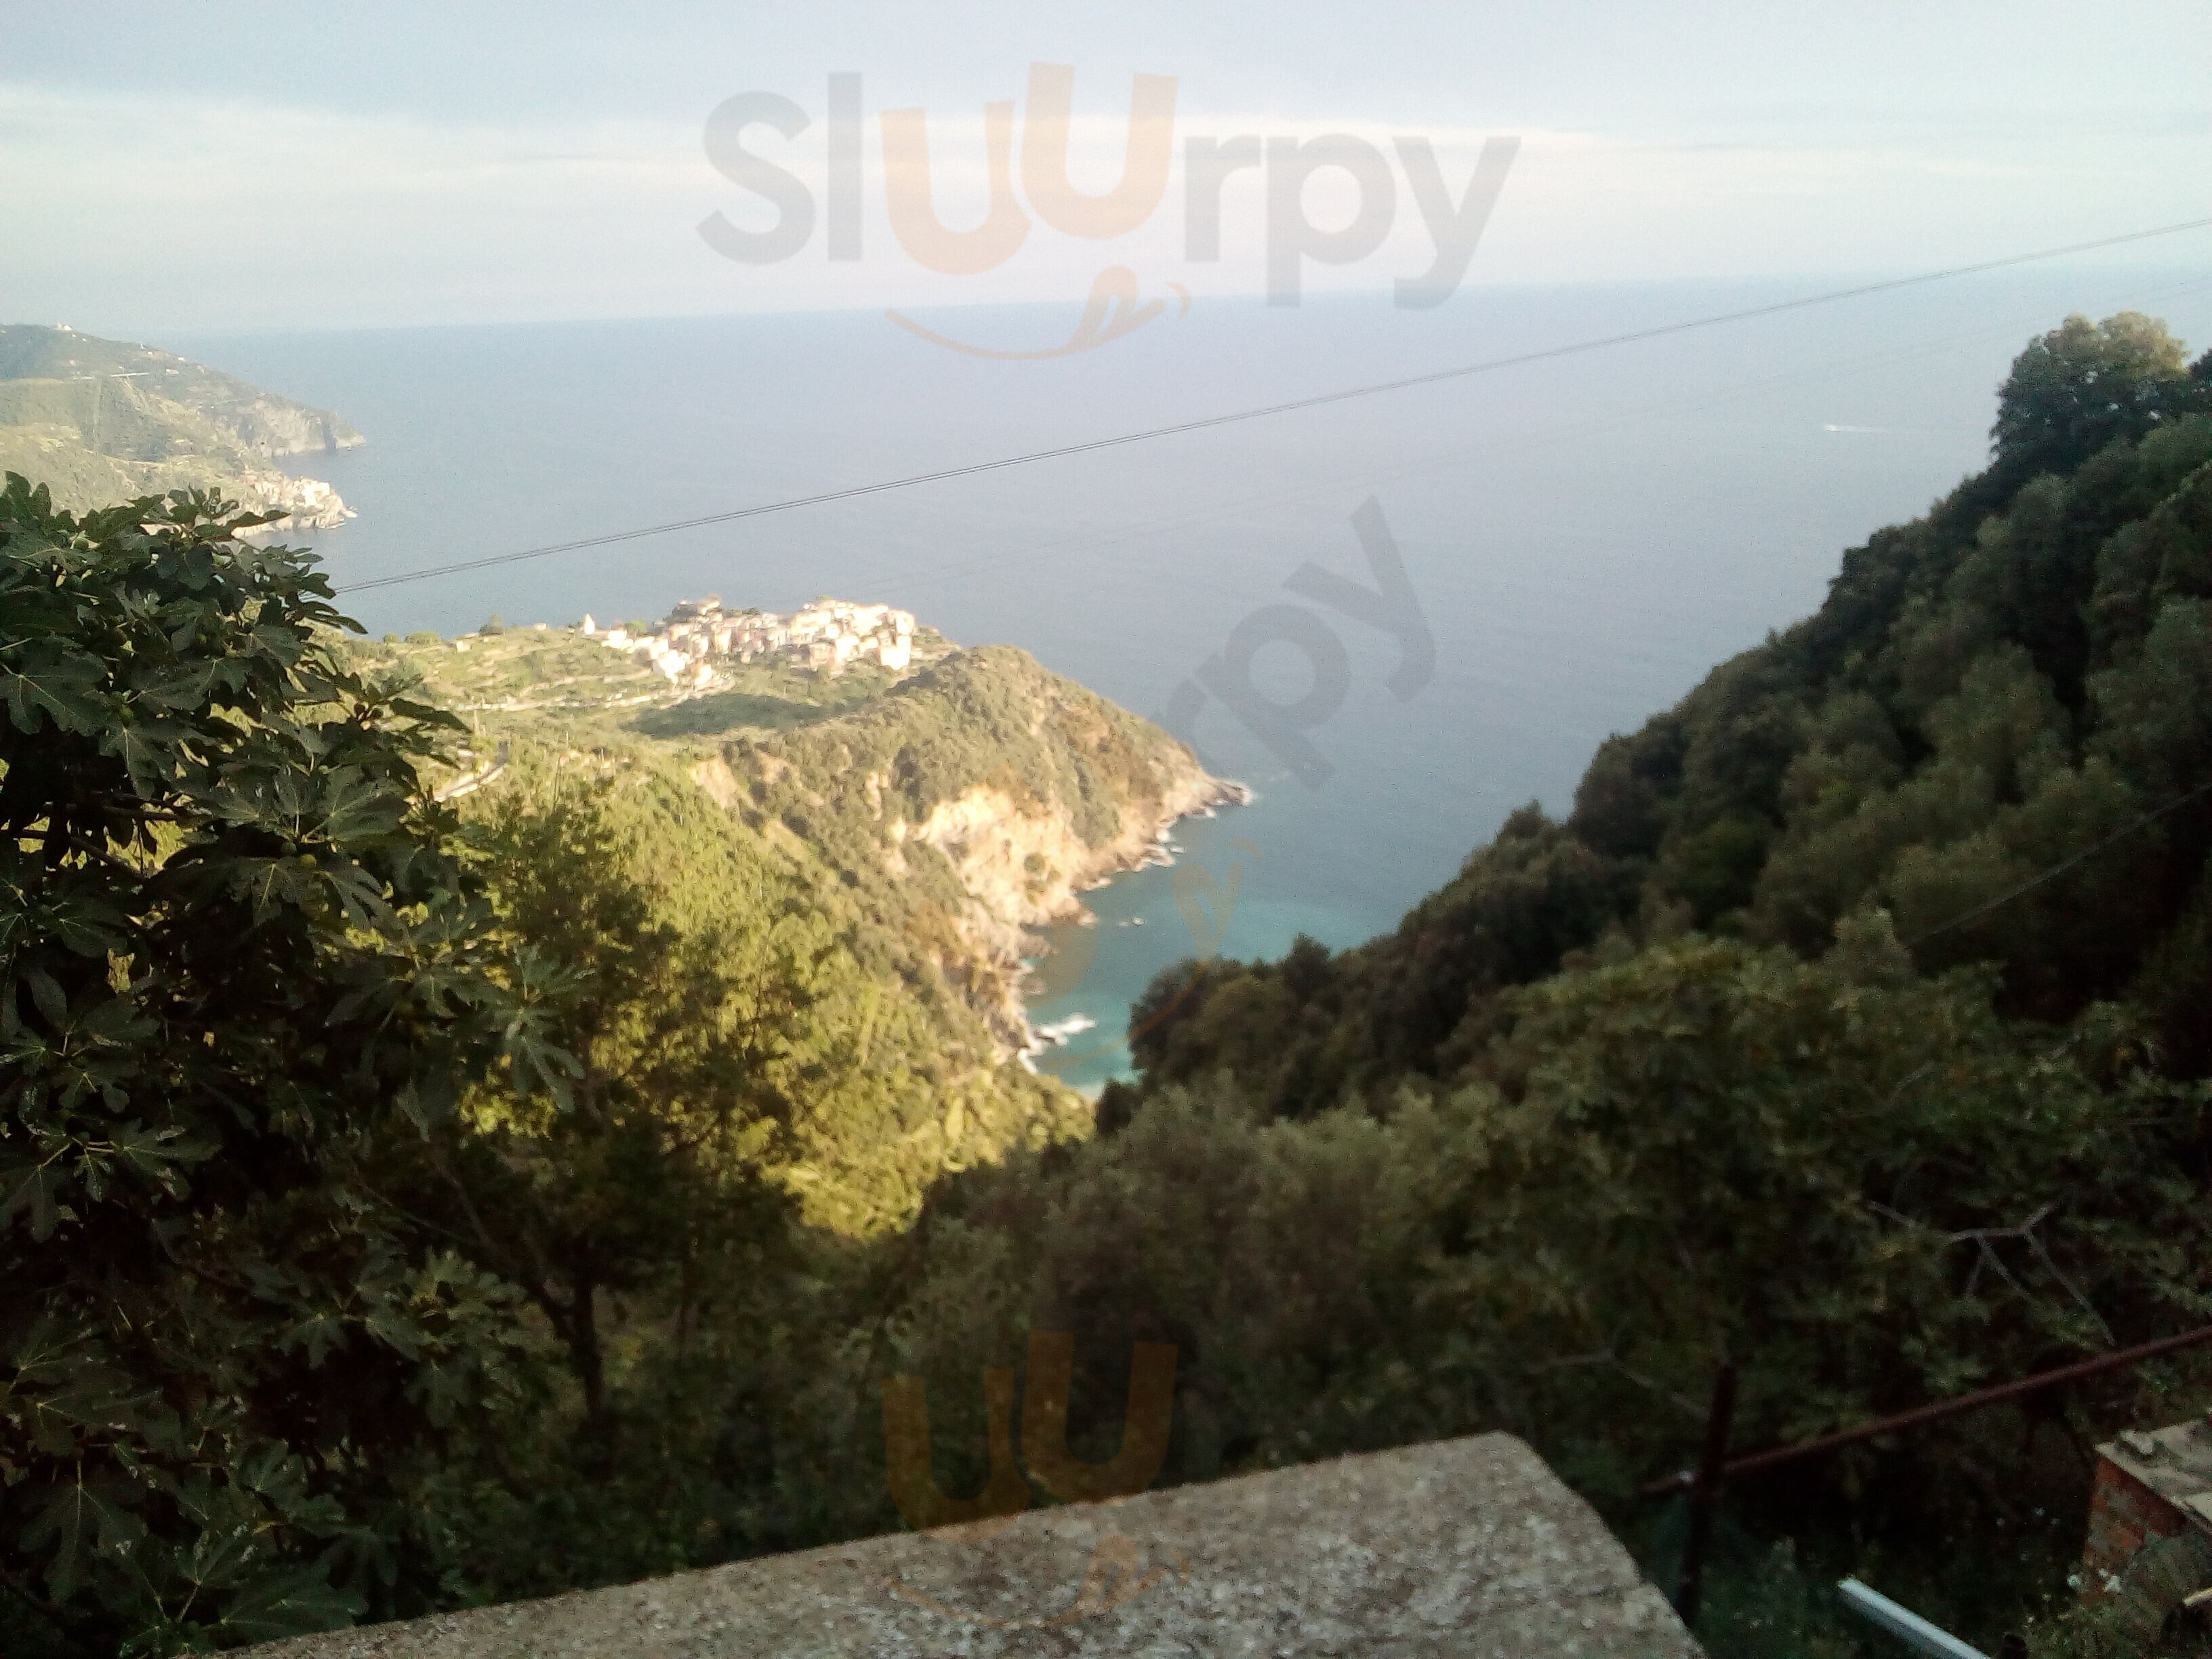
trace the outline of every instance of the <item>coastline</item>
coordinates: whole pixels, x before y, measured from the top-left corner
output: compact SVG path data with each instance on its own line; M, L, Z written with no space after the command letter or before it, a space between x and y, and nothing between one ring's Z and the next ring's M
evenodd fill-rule
M1080 915L1083 927L1096 924L1079 896L1110 886L1117 878L1149 868L1173 866L1182 849L1173 836L1176 826L1188 819L1216 818L1225 809L1251 805L1256 795L1251 786L1241 781L1206 778L1205 793L1159 817L1149 836L1138 841L1136 847L1070 888L1071 907L1057 919L1066 923ZM1040 1026L1031 1022L1025 988L1035 982L1051 951L1048 942L1036 957L1025 957L1015 990L1020 1003L1021 1042L1016 1054L1024 1068L1037 1073L1036 1058L1066 1044L1073 1037L1098 1028L1098 1020L1081 1013ZM1095 1100L1103 1085L1085 1088L1070 1085L1086 1098Z

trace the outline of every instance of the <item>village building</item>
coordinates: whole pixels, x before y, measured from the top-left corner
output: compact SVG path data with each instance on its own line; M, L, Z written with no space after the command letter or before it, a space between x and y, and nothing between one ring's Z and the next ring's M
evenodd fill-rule
M674 684L694 689L712 684L721 676L715 659L741 663L781 661L817 672L837 673L854 662L872 662L896 673L913 665L914 614L881 603L854 604L824 597L787 616L755 609L727 612L717 594L679 602L657 629L638 636L619 625L601 631L587 613L579 631L610 648L625 652Z
M2212 1412L2160 1428L2123 1432L2114 1441L2098 1446L2089 1526L2082 1560L2092 1593L2117 1591L2145 1553L2174 1540L2188 1540L2186 1551L2166 1547L2162 1553L2195 1563L2190 1592L2212 1587Z

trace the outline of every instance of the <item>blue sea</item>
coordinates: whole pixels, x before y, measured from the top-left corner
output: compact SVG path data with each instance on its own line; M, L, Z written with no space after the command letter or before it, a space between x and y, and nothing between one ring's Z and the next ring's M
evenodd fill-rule
M1595 744L1679 699L1709 668L1815 607L1844 549L1919 511L1984 459L1995 387L2024 342L2071 312L2150 311L2201 349L2212 339L2212 272L2091 268L2076 263L1912 288L1567 355L1368 398L811 507L348 595L347 608L372 632L659 616L689 595L786 610L817 593L896 603L962 643L1009 642L1142 714L1172 716L1215 769L1253 786L1253 804L1177 826L1171 858L1088 895L1097 927L1067 931L1038 970L1032 1022L1077 1027L1038 1061L1088 1090L1127 1070L1126 1011L1157 971L1188 956L1278 957L1301 932L1339 947L1385 931L1525 801L1562 812ZM1788 301L1828 285L1825 283L1470 289L1440 309L1399 311L1382 295L1312 299L1297 308L1206 299L1094 351L1037 362L975 357L931 343L871 313L166 337L155 343L346 417L368 437L363 449L286 463L336 484L359 519L312 538L340 584L876 482ZM1400 639L1350 608L1318 604L1309 566L1376 587L1353 517L1370 500L1396 548L1431 660L1402 662ZM995 350L1036 350L1068 337L1078 306L950 310L921 319L940 334ZM1243 684L1250 725L1208 687ZM1261 702L1297 711L1270 731Z

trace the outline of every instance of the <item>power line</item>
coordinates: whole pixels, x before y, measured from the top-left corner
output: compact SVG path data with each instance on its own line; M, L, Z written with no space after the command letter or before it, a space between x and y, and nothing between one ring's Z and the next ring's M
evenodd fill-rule
M1329 497L1355 484L1364 488L1440 471L1478 454L1493 456L1570 438L1615 430L1625 425L1737 404L1751 395L1844 377L1876 363L1923 357L1932 350L1966 340L2014 334L2023 323L2008 319L1861 354L1813 371L1800 369L1747 381L1731 381L1691 401L1672 398L1547 428L1517 428L1511 438L1463 441L1379 471L1368 467L1231 501L999 551L953 564L898 569L896 578L904 586L953 581L1041 555L1054 556L1141 539L1167 529L1245 516L1262 508ZM2196 277L2122 295L2128 305L2204 289L2207 279ZM1187 586L1194 579L1186 566L1178 570L1178 581ZM2047 316L2047 306L2026 317Z
M2140 817L2085 849L2053 866L1982 904L1905 942L1910 950L1940 934L1973 920L2014 900L2090 858L2131 834L2212 790L2212 781L2209 781Z
M1450 368L1110 436L631 529L376 577L337 586L337 592L362 592L812 507L1196 432L1765 317L2212 227L2210 217L1826 292Z

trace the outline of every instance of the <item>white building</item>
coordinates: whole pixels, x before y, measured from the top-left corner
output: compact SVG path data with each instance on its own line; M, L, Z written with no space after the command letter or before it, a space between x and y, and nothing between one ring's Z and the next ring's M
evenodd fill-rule
M780 658L817 670L837 673L849 662L872 660L894 672L902 672L913 664L914 615L884 604L854 605L830 599L816 599L787 617L755 609L726 612L718 596L679 603L656 630L635 637L619 625L600 632L588 614L580 632L611 648L624 651L672 683L703 687L720 678L708 659L733 657L742 661Z

